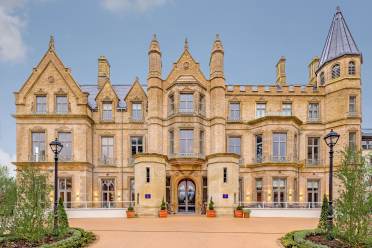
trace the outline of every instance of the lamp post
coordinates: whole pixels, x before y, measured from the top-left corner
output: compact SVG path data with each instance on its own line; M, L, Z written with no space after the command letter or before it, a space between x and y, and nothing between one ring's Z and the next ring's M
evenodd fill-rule
M54 200L54 206L53 210L54 218L54 223L53 229L54 233L56 233L58 226L58 217L57 213L58 199L58 155L61 151L63 147L63 146L59 140L57 139L59 138L55 138L49 145L54 154Z
M324 138L325 141L328 147L330 148L329 153L330 164L329 175L329 205L327 221L328 223L328 233L329 237L333 237L331 233L333 228L333 205L332 207L333 201L333 160L334 152L333 148L337 143L340 136L340 135L331 129L331 130Z

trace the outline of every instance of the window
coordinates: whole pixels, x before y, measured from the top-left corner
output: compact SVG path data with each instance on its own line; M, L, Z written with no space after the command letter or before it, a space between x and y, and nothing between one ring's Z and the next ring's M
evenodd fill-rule
M255 136L256 150L256 161L257 163L261 163L263 160L263 142L262 135L260 134Z
M235 153L239 155L240 155L241 151L241 138L239 137L228 137L228 152L231 153Z
M170 131L169 132L169 154L172 155L174 154L174 131L172 130Z
M180 155L187 156L189 156L193 154L193 130L185 129L181 129L180 132Z
M308 137L307 155L307 159L308 163L312 165L316 165L319 164L319 158L320 150L319 152L320 144L320 138L318 137Z
M274 133L273 136L273 155L272 160L275 161L286 161L286 150L287 134L285 133Z
M56 112L60 114L64 114L68 112L68 105L67 96L56 96Z
M181 93L180 96L180 102L179 111L183 113L192 113L193 111L193 94L191 93Z
M203 204L207 204L208 200L208 181L207 177L202 177L203 185Z
M294 147L294 160L297 161L298 159L298 137L296 133L294 136L293 149Z
M202 130L200 131L199 140L199 151L200 155L204 155L205 154L204 151L204 131Z
M143 119L142 108L142 103L138 102L140 103L132 103L132 120L137 121L141 121Z
M257 103L256 106L256 118L260 118L265 116L266 114L266 103Z
M58 138L61 143L62 143L63 147L59 155L59 158L63 161L68 161L72 160L72 136L71 132L59 132L58 134Z
M309 104L308 113L308 120L311 121L318 121L319 119L319 103L311 103Z
M225 166L223 169L223 182L226 183L227 183L227 169Z
M284 116L291 116L292 114L292 103L283 103L282 108L282 112Z
M319 207L319 181L317 180L313 180L313 179L307 181L307 200L309 203L309 207L312 208Z
M286 185L287 187L286 179L280 178L274 178L273 181L273 197L274 207L284 207L284 202L286 202Z
M353 149L356 148L356 132L349 132L349 147Z
M46 100L47 102L47 97L45 96L36 96L36 113L40 114L44 114L47 113L47 105Z
M105 208L110 208L115 207L115 180L113 179L102 179L101 183L102 197L102 207Z
M325 79L324 72L321 72L319 77L320 85L324 85L325 83Z
M240 177L239 180L239 196L238 200L239 202L239 206L240 204L241 206L244 201L244 178Z
M143 148L143 137L141 136L135 136L131 137L131 155L134 155L138 153L143 153L144 149Z
M205 97L204 95L200 94L199 99L199 113L205 115L206 110Z
M65 208L71 208L71 204L72 184L72 179L70 178L58 178L58 188L59 196L63 202Z
M263 200L263 183L262 178L256 178L255 182L256 196L256 202L262 202Z
M355 113L356 111L356 96L349 96L349 113Z
M150 183L150 167L146 167L146 183Z
M112 118L112 102L105 102L103 103L102 120L107 121L108 121L112 120L113 116Z
M332 75L331 73L332 79L336 79L336 78L340 77L340 66L341 65L337 64L333 66L332 69Z
M45 153L46 155L45 148L45 133L43 132L33 132L32 135L32 154L31 161L37 162L41 161L45 161Z
M100 162L106 165L107 164L113 164L114 150L114 137L101 137L101 160Z
M372 140L362 140L362 148L366 150L372 149Z
M349 61L348 70L348 74L351 75L355 75L356 73L355 62L351 61L350 63Z
M236 121L240 120L240 103L230 103L229 106L229 120Z
M171 178L172 177L168 176L166 178L166 202L169 203L171 202Z
M169 116L170 114L174 114L175 112L175 102L174 95L170 95L168 98L168 112Z
M129 180L130 185L129 186L129 198L131 202L132 205L135 201L135 178L131 177Z

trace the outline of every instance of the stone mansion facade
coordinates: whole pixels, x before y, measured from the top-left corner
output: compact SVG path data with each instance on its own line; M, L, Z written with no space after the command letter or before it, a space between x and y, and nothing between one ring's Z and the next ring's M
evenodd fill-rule
M148 49L148 73L147 84L141 84L137 78L131 85L116 85L110 81L110 64L104 56L98 58L98 82L91 85L82 85L75 81L69 68L65 66L57 54L52 37L47 51L19 91L15 93L17 144L17 169L34 166L51 173L54 164L53 155L48 144L57 136L64 146L60 155L59 172L59 193L69 207L84 205L94 207L116 207L132 202L139 214L148 215L156 214L163 198L175 212L202 212L204 204L212 197L218 214L228 214L240 203L253 207L270 206L274 207L293 206L315 206L328 191L328 149L323 138L332 128L341 135L336 151L350 145L359 147L361 138L361 71L362 57L352 37L341 11L337 9L321 56L310 61L308 82L303 85L293 85L286 82L285 57L280 58L276 67L276 83L263 85L239 85L226 82L224 75L224 48L218 35L212 45L208 76L202 72L198 63L192 56L186 41L181 55L168 75L162 75L162 55L158 39L154 36ZM341 160L336 152L336 167Z

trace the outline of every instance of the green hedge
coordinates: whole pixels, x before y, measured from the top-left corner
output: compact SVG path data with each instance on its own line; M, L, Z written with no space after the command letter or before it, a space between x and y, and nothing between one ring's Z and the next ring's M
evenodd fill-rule
M283 237L281 238L281 242L284 247L287 248L327 248L329 247L323 245L315 244L305 239L308 236L316 234L318 234L321 232L318 230L304 230L300 231L296 231L288 233Z
M73 235L63 240L61 240L53 244L49 244L40 246L40 248L72 248L83 247L88 244L95 240L95 236L92 232L88 232L82 229L78 228L73 228L75 229L70 229Z

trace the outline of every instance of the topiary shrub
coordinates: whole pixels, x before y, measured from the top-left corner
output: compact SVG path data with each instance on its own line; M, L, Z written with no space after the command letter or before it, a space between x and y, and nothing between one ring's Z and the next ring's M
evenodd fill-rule
M162 202L160 208L160 210L166 210L166 205L163 197Z
M236 209L237 210L243 210L242 206L240 205L238 205Z
M214 210L214 203L212 199L212 198L211 196L210 201L208 205L208 209L210 210Z
M65 210L64 205L62 198L59 198L58 206L57 210L58 220L58 235L65 235L69 229L69 227L68 218Z
M324 195L322 204L320 217L318 225L318 227L321 231L325 233L327 230L327 220L328 216L329 204L328 199L326 195Z

